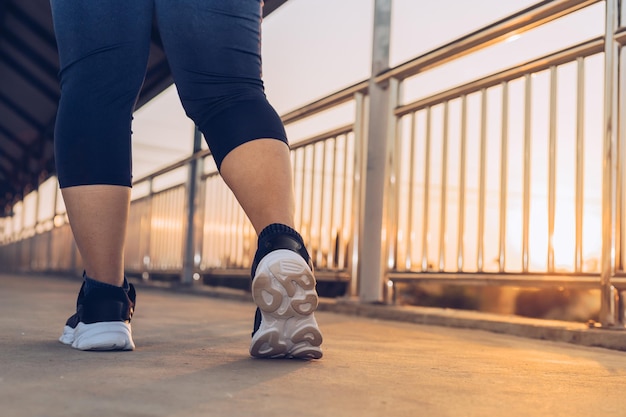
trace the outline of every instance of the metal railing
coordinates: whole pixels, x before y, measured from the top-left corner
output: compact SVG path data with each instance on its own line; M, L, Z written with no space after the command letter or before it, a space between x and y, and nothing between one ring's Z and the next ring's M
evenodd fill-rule
M296 222L309 246L319 279L349 283L347 294L356 296L363 284L362 234L368 224L363 212L367 165L368 87L373 83L386 89L391 117L387 140L390 148L383 195L378 196L384 207L381 272L373 272L374 287L392 288L397 281L427 281L475 285L558 286L602 289L601 324L612 327L624 322L620 289L626 289L624 266L626 222L621 222L625 204L623 159L626 112L626 57L621 53L626 37L626 29L620 26L620 0L546 0L348 88L282 116L287 127L349 103L354 118L340 127L315 133L291 146L297 205ZM160 273L181 276L187 252L192 254L192 277L247 275L256 245L254 230L220 178L206 150L136 182L127 242L126 264L129 271L147 277ZM519 35L599 4L604 5L604 34L445 89L428 96L402 99L407 85L434 70ZM29 226L24 220L25 203L15 206L13 216L0 220L0 262L16 268L45 269L77 269L79 256L69 243L70 233L61 208L51 219L55 227L34 232L44 221ZM188 170L194 160L201 166L193 210L186 203ZM188 217L193 220L193 246L185 247ZM588 92L601 91L599 100ZM591 242L598 242L598 250L591 250Z
M590 77L585 77L585 59L603 51L603 39L595 39L588 42L422 100L399 106L394 110L400 127L396 146L413 159L399 159L396 181L408 189L408 200L403 207L396 207L396 220L404 213L412 213L406 206L416 207L421 204L421 241L415 242L416 249L410 247L413 242L405 242L405 248L400 247L397 238L390 252L396 254L390 258L396 271L413 270L425 271L514 272L528 273L532 270L529 238L532 198L541 198L547 207L546 237L547 247L542 267L535 267L536 271L555 273L555 230L557 191L557 116L559 71L569 64L575 64L575 112L567 122L573 134L575 166L560 172L575 177L575 195L572 202L575 207L575 235L571 266L562 269L570 273L599 272L593 268L583 268L583 210L585 190L584 150L586 139L584 130L585 112L584 92ZM549 80L543 84L549 98L547 109L549 129L533 138L532 133L533 114L532 110L533 94L542 94L533 85L533 80L543 75ZM519 258L514 262L507 258L508 214L513 199L521 209L522 243ZM523 127L515 139L521 139L520 155L511 155L510 125L513 83L523 114ZM531 172L545 162L547 170L545 189L531 193ZM512 185L510 161L517 157L521 166L522 189L515 194L511 192ZM499 180L487 185L488 149L497 151L496 167L489 173ZM416 173L415 154L434 155L433 146L437 146L438 161L424 158L422 172ZM486 234L488 207L497 220L496 233ZM453 211L457 232L453 237L448 234L446 213ZM544 145L547 158L533 161L531 147ZM408 236L413 219L403 219L398 236ZM478 120L472 136L468 130L468 113L472 110ZM477 222L470 233L465 215L472 208ZM499 136L496 141L488 137L488 129L498 123ZM453 259L446 259L447 243L455 243ZM429 222L429 211L442 211L435 222ZM434 162L441 162L438 176L432 175ZM476 248L473 259L465 255L470 245ZM486 247L490 242L493 262L488 262ZM476 161L468 161L470 147L474 148ZM450 154L453 139L458 151L453 159ZM455 137L451 138L450 127L456 123L457 129ZM459 164L453 177L450 167L455 161ZM402 248L406 255L403 263L400 257ZM435 139L433 132L436 127L440 133ZM440 201L430 201L435 193ZM475 238L470 241L462 240L469 235ZM417 132L420 125L424 126L424 132ZM490 196L493 204L486 204ZM473 208L469 202L471 198L474 202Z
M618 28L618 1L605 1L605 35L425 98L408 103L392 104L397 125L394 157L388 180L391 197L387 229L392 231L386 250L388 277L391 281L432 279L438 282L513 285L557 285L601 288L603 300L600 320L605 326L623 322L623 312L616 311L620 295L615 287L624 288L623 280L614 276L623 266L623 254L619 249L623 170L617 152L623 152L623 146L618 146L616 113L618 96L616 77L620 70L617 58L623 42L623 34ZM399 88L407 78L508 36L532 29L538 25L597 3L593 1L544 2L379 76L377 82L392 81L391 88ZM585 67L597 57L604 61L604 84L595 82L594 88L604 90L604 114L601 127L594 133L585 132L585 121L593 110L585 106L586 85L594 82ZM569 120L559 120L559 82L564 71L573 72L575 79L570 96L575 104ZM569 169L560 169L558 175L572 178L573 196L563 196L557 187L557 161L567 138L574 150ZM517 144L510 138L513 94L517 96L517 112L524 115ZM566 236L571 236L570 261L556 265L558 245L566 245ZM583 227L584 216L592 216L594 211L601 216L602 226L593 231ZM586 146L603 147L602 160L590 161L585 158ZM602 241L602 249L592 256L583 252L583 241ZM533 95L546 97L545 115L533 114L534 107L539 104ZM544 175L543 190L531 190L533 174ZM565 214L568 208L575 212L571 222L557 217L557 203ZM584 166L589 162L602 182L594 184L585 180L592 172ZM521 249L515 254L509 254L511 242L521 238ZM539 133L532 125L541 117L545 118L545 131ZM521 167L518 177L510 176L513 157ZM540 256L530 250L544 240L546 252ZM520 224L521 236L512 236L511 225ZM569 131L569 137L557 137L557 128ZM522 179L521 189L513 190L513 180ZM533 227L533 222L544 217L542 228ZM602 183L601 196L592 188ZM545 146L541 153L531 151L536 146ZM497 153L496 159L488 159L488 151ZM509 149L515 143L518 153L513 155ZM416 153L426 156L416 164ZM457 129L455 137L450 137L453 126ZM451 156L452 142L456 147L456 153ZM554 229L558 221L562 226L559 231ZM495 136L490 131L494 128L500 131Z
M192 157L135 181L134 186L139 196L132 201L125 257L127 272L147 278L155 274L179 275L183 268L185 249L183 233L186 227L185 184L178 183L160 190L153 187L160 179L177 173L177 178L189 177L188 166L195 159L201 167L194 210L194 232L192 277L197 280L205 276L248 276L256 246L256 234L240 206L221 178L208 151L200 151ZM296 198L298 202L295 218L296 226L307 243L319 280L350 281L354 257L352 244L355 232L354 204L357 137L360 130L351 123L301 140L291 146L291 155ZM306 112L289 114L284 117L285 124L294 123L340 104L354 102L357 113L363 111L362 87L345 91L309 106ZM354 120L362 120L362 116L357 115Z

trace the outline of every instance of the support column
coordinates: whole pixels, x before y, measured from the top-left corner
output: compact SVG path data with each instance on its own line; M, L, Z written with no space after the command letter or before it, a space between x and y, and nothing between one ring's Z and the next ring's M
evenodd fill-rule
M183 269L181 278L181 282L186 285L191 285L193 282L193 277L195 266L195 227L196 199L198 184L198 177L200 172L198 159L192 159L189 164L188 180L186 186L187 194L186 215L186 222L185 245L183 256ZM201 150L202 135L197 126L194 129L193 155Z
M363 232L361 239L359 262L359 284L358 293L361 302L380 302L384 300L383 281L386 268L383 262L384 250L383 228L385 224L384 219L384 202L387 168L389 163L388 156L388 127L390 122L388 113L389 105L389 89L384 85L380 85L375 82L375 77L389 68L390 33L392 0L375 0L372 57L372 70L369 85L369 96L370 100L368 126L367 155L364 192L364 215L362 219L360 228Z
M619 13L618 0L606 0L605 52L604 114L603 176L602 181L602 242L601 275L601 298L600 321L603 327L614 327L618 325L617 314L617 292L611 283L611 279L615 272L616 218L616 206L617 154L618 150L617 139L618 122L616 117L617 113L617 79L619 60L619 51L618 46L614 39L614 34L619 22Z

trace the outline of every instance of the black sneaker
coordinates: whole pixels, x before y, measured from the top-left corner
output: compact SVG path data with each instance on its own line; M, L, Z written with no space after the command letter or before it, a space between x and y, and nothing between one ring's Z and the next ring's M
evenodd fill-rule
M311 268L302 256L309 256L301 245L283 235L270 244L269 253L259 256L260 261L255 260L253 271L252 293L254 301L258 306L250 349L250 353L253 357L264 358L283 358L318 359L322 357L322 336L314 316L318 303L318 296L315 288L316 282Z
M80 350L97 350L101 351L120 350L133 350L135 346L132 338L130 322L134 311L136 296L134 286L130 283L128 292L121 288L114 287L110 288L95 288L89 291L89 295L85 297L83 281L77 300L77 311L67 321L59 341Z

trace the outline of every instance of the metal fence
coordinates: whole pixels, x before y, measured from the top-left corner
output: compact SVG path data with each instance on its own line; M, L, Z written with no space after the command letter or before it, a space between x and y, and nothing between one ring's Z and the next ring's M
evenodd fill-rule
M611 326L624 322L620 288L626 289L624 269L626 222L621 221L625 204L623 159L626 112L626 62L622 50L626 37L619 0L547 0L341 91L283 116L287 127L348 104L353 115L347 123L294 142L291 152L297 205L296 224L308 244L319 280L347 283L347 294L374 300L401 280L487 285L543 285L602 289L601 324ZM128 271L148 278L157 274L168 274L188 280L211 276L247 275L257 242L253 228L218 174L207 150L135 182L125 259ZM412 84L445 66L576 13L602 8L601 34L534 58L425 95L407 96ZM36 270L77 270L80 261L55 189L55 211L50 215L32 217L33 196L14 206L12 216L0 219L0 261L5 268ZM379 270L369 270L363 255L363 232L372 220L364 215L364 202L375 198L384 208ZM376 140L388 143L384 193L378 196L365 196L370 173L367 148ZM383 88L388 108L387 137L372 138L369 94L374 86ZM192 204L188 204L189 184L196 184ZM372 297L364 293L367 286L376 289Z
M209 152L203 151L186 160L136 181L134 186L139 196L132 201L125 257L127 272L147 277L156 274L181 275L186 252L191 252L193 278L197 280L206 275L229 275L248 276L256 246L256 234L240 206L219 175ZM308 243L319 280L349 281L352 262L351 243L354 232L353 215L353 204L355 165L355 136L353 126L349 125L331 130L298 142L292 146L291 154L296 198L299 203L295 218L296 226ZM196 160L203 169L200 173L192 216L194 233L193 247L186 251L184 231L187 227L188 212L185 183L156 190L154 184L164 177L184 179L189 177L189 162Z
M623 93L618 90L617 77L623 78L624 69L619 60L624 37L619 21L617 1L556 1L541 3L523 13L504 20L382 75L377 81L392 80L392 88L399 88L404 80L440 62L458 58L477 45L486 45L500 38L532 29L538 25L599 3L604 6L605 27L603 35L433 95L408 103L394 102L395 150L389 177L390 208L387 226L392 232L386 249L388 276L392 281L418 279L457 283L495 283L511 285L555 285L602 288L601 321L606 325L623 321L623 312L618 311L620 295L616 288L623 288L623 250L620 243L623 190L623 149L617 114L623 112ZM586 124L603 109L601 119L594 124L595 130L586 129ZM598 101L589 104L588 91L603 91ZM597 241L596 251L585 251L584 244Z

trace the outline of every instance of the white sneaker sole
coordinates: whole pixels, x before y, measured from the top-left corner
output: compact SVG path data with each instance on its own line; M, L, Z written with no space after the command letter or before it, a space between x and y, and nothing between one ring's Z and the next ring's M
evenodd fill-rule
M87 324L80 322L75 329L65 325L62 336L59 338L59 342L69 345L73 348L80 350L110 351L115 350L134 350L135 345L132 339L131 328L130 323L115 321L117 322L102 322Z
M259 264L252 285L252 293L254 301L259 308L262 316L261 326L251 340L250 353L253 357L264 358L284 358L317 359L322 357L321 343L323 338L313 314L318 304L318 296L315 289L316 282L312 272L300 255L290 250L276 250L265 256Z

